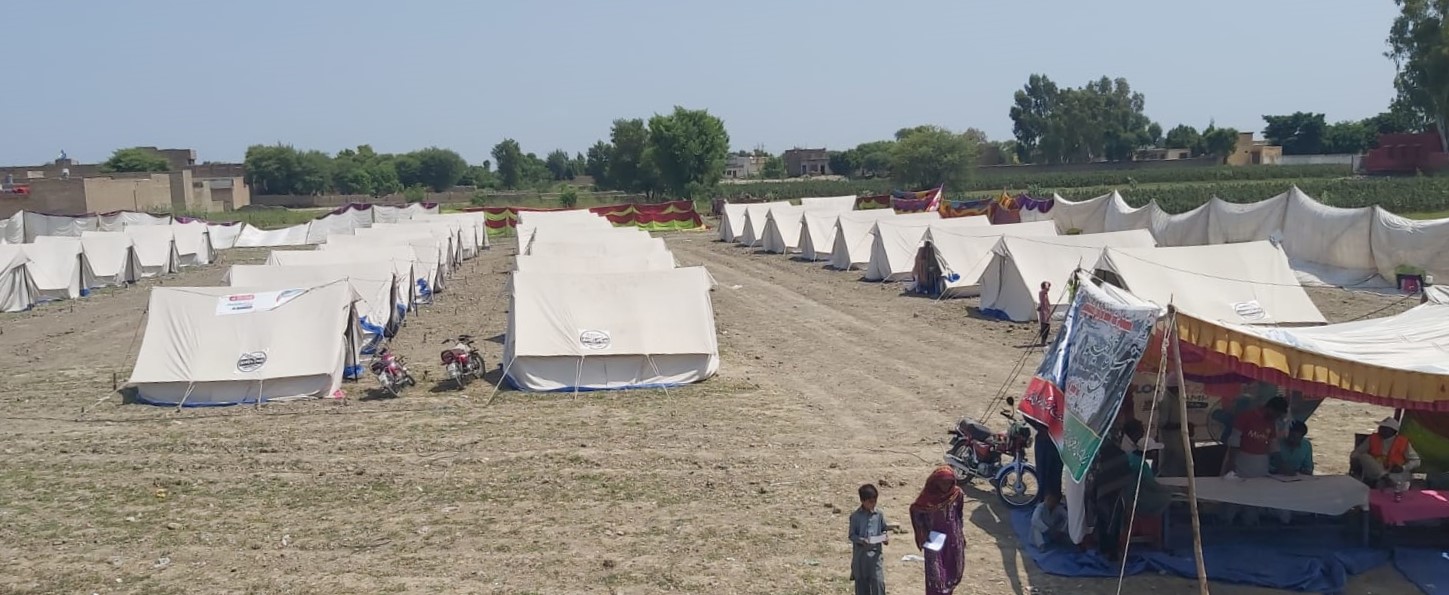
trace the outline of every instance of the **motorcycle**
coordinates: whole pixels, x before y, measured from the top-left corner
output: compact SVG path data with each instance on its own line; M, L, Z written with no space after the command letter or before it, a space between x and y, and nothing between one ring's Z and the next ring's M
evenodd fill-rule
M473 344L473 338L469 335L460 335L454 339L444 340L443 345L457 341L451 348L441 352L440 357L447 374L456 384L459 391L464 388L467 376L471 375L479 379L484 378L484 363L482 355Z
M1039 476L1034 466L1027 461L1025 454L1031 442L1032 430L1016 413L1013 399L1008 397L1006 401L1009 409L999 412L1010 421L1006 432L996 433L986 425L970 418L962 418L950 432L952 438L944 461L955 471L959 482L968 483L978 478L988 479L997 496L1011 508L1022 508L1033 504L1039 496ZM1011 457L1009 461L1002 460L1007 456Z
M403 386L415 386L416 382L407 369L401 357L392 352L387 347L380 347L370 364L369 369L378 379L383 389L395 397L399 396Z

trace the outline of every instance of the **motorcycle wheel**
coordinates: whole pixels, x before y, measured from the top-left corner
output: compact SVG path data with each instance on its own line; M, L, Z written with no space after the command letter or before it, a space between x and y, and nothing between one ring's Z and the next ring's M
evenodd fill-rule
M477 356L478 359L470 360L471 373L478 379L483 379L484 375L484 367L481 356Z
M390 394L394 397L400 397L398 386L398 382L390 377L381 383L386 392Z
M465 386L464 375L460 366L454 365L449 368L450 376L456 385L458 390L463 390Z
M1008 467L995 484L994 488L998 497L1011 508L1023 508L1034 504L1038 499L1040 488L1039 478L1036 470L1032 466L1022 465L1014 467Z
M408 386L416 386L416 380L408 373L404 374L403 382Z

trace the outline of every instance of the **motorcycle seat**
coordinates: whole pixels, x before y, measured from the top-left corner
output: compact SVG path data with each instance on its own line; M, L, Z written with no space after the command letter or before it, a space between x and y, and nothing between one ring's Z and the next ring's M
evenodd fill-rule
M975 420L969 419L962 419L958 424L958 431L960 434L978 442L984 442L990 440L995 434L989 427Z

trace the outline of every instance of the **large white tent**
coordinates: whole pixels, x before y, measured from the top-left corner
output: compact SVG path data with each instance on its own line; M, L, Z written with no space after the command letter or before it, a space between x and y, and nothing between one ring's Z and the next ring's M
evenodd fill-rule
M1028 237L1002 236L993 250L993 256L982 276L980 308L985 314L1020 322L1035 319L1039 286L1043 281L1053 284L1048 296L1055 310L1068 303L1067 281L1076 269L1090 270L1100 259L1104 247L1154 247L1155 242L1150 232L1142 230L1049 237Z
M519 241L519 250L525 249L533 237L535 229L542 227L550 227L580 229L607 229L613 227L607 219L589 210L577 210L545 211L519 211L515 228Z
M134 243L128 235L120 232L83 232L80 237L82 250L94 276L97 286L121 286L140 280L142 266L134 247ZM37 238L38 242L48 240Z
M670 253L653 251L644 254L588 257L568 257L537 255L520 255L516 257L516 271L561 274L606 274L648 271L664 271L674 269L675 263Z
M938 287L932 288L928 292L944 298L970 297L979 295L981 278L992 259L996 245L1002 236L1044 237L1058 235L1056 225L1049 220L1024 223L995 225L986 227L942 229L933 226L922 241L929 241L940 272ZM917 283L924 282L917 278Z
M168 226L173 233L180 266L208 265L215 260L215 250L211 240L207 224L200 222L178 223Z
M654 253L671 254L662 238L650 238L619 238L606 241L592 241L572 242L566 241L541 243L536 240L530 245L528 255L564 257L614 256L643 255Z
M753 247L759 244L763 239L768 214L772 208L782 206L793 206L787 201L775 201L777 202L755 203L746 205L742 230L738 235L737 241L747 246Z
M840 213L854 210L857 199L856 195L841 195L843 196L821 197L810 197L802 198L800 204L808 210L815 211Z
M870 232L871 250L864 279L878 281L902 281L910 278L922 241L930 230L971 229L988 229L992 227L989 218L984 216L971 216L954 218L895 218L879 220Z
M806 210L804 206L782 205L771 208L767 214L761 242L761 247L767 252L779 254L784 254L799 249L802 218Z
M202 406L229 405L295 397L328 397L339 391L344 373L356 374L359 358L353 303L358 299L347 282L339 281L313 287L153 287L145 332L129 383L135 389L137 401L153 404Z
M840 270L848 270L858 266L863 266L869 263L873 237L871 233L877 222L882 220L921 221L941 221L938 212L898 214L889 209L866 210L840 214L836 224L831 255L831 266Z
M30 261L27 265L38 292L37 297L42 301L65 299L77 299L86 293L95 283L83 253L80 238L43 236L34 243L21 245Z
M397 281L399 301L406 308L411 308L417 301L420 284L430 287L434 285L439 274L436 262L421 263L411 245L379 243L348 245L359 240L352 236L342 236L346 241L340 241L333 235L331 240L320 246L318 250L274 250L269 254L266 264L271 265L302 266L323 266L361 262L368 263L385 262L391 265L394 277Z
M314 286L341 280L346 281L359 298L356 308L361 335L363 353L370 353L383 338L393 336L402 323L405 300L398 295L398 283L391 263L382 259L370 262L362 261L321 265L233 265L228 272L228 282L233 287L294 286Z
M801 257L807 260L814 261L826 260L832 257L838 220L843 216L866 218L875 217L876 219L895 216L894 210L886 209L879 209L860 211L833 212L831 211L807 209L801 218L800 245Z
M29 259L20 245L6 244L0 246L0 312L15 312L27 310L35 304L38 298L38 291L27 266Z
M510 384L521 389L539 391L592 390L671 386L701 381L715 374L720 363L710 292L713 280L702 266L670 270L592 275L514 272L510 288L511 294L503 364Z
M1146 248L1106 247L1095 267L1100 276L1144 299L1165 307L1171 302L1182 311L1203 319L1227 323L1279 325L1284 324L1321 324L1327 321L1301 286L1282 250L1267 241L1199 246Z
M179 268L180 259L174 238L174 234L170 225L139 225L126 227L124 233L132 240L134 250L141 266L140 271L142 277L150 277L177 272Z
M719 239L723 242L735 242L744 230L747 204L741 204L725 203L720 217L719 228Z

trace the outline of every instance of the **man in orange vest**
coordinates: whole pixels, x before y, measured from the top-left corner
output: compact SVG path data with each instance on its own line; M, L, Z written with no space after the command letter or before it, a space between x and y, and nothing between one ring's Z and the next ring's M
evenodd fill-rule
M1409 481L1412 470L1420 466L1421 458L1410 444L1408 439L1398 434L1400 426L1399 421L1389 416L1379 423L1377 433L1370 436L1358 445L1353 452L1351 458L1353 462L1357 463L1361 472L1361 478L1372 486L1390 486L1396 483Z

